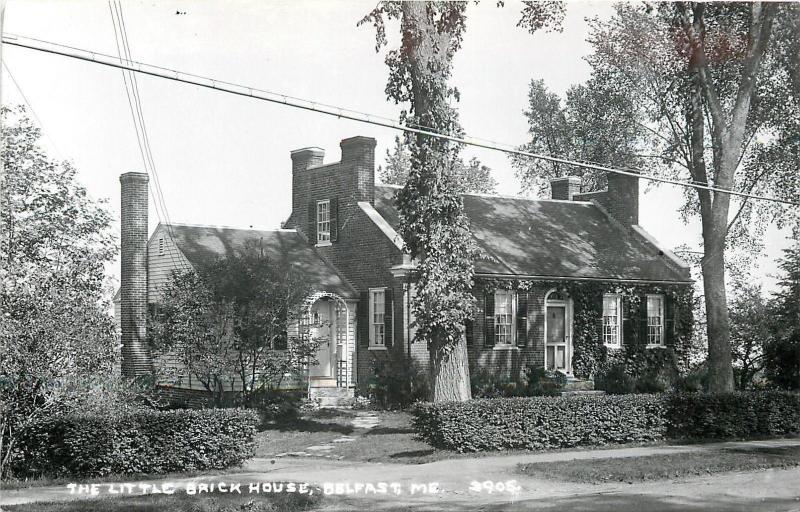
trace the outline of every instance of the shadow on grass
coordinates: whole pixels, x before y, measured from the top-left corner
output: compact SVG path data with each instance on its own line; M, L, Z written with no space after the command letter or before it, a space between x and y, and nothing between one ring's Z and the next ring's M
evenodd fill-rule
M307 419L298 419L290 421L268 423L261 426L261 431L280 431L285 432L289 431L308 432L334 432L342 434L351 434L354 430L353 426L334 423L319 422Z
M366 436L380 435L399 434L414 434L416 431L410 428L394 427L379 427L371 429L364 434Z
M408 458L425 457L433 454L436 451L433 449L427 449L423 450L416 450L412 451L400 452L389 455L389 458L396 459Z

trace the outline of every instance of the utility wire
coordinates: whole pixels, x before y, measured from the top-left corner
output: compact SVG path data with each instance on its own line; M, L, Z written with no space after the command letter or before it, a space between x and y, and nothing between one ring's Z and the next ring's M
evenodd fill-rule
M281 94L170 69L132 61L130 65L116 63L105 59L107 55L87 50L5 33L2 41L7 44L99 64L111 67L121 67L130 71L242 96L285 105L291 107L397 130L448 140L452 142L503 152L509 154L605 172L635 177L650 181L670 184L683 187L699 189L741 197L796 206L800 206L800 202L762 196L716 187L701 183L690 182L648 175L635 171L613 168L602 165L523 151L509 145L503 145L471 137L458 137L434 131L401 124L387 118ZM57 48L47 48L35 43L40 42ZM84 55L69 52L63 49L76 50ZM32 42L21 42L25 39Z
M140 153L145 170L155 179L147 185L154 204L155 211L160 223L166 224L170 237L174 241L174 234L172 230L171 221L161 187L151 150L140 97L138 90L138 82L134 73L128 69L121 68L126 94L135 130ZM114 30L119 62L126 65L131 62L130 48L120 6L118 11L116 1L113 7L110 0L108 4ZM181 267L182 261L174 255L171 249L167 251L174 266Z

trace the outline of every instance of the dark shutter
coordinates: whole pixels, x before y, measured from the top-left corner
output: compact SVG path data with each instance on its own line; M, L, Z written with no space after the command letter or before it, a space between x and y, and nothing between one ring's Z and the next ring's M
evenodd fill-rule
M384 306L385 310L384 319L385 344L387 348L392 346L394 334L393 329L393 314L394 310L393 305L393 290L390 288L386 288L384 298Z
M639 337L639 343L643 346L647 344L648 326L647 295L640 296L639 319L639 327L638 331Z
M338 238L338 198L334 197L330 199L330 208L329 212L330 224L330 242L336 242Z
M620 305L621 309L622 323L621 333L622 337L621 339L622 345L629 344L634 345L637 337L636 332L636 327L639 321L632 315L631 306L631 298L627 296L622 296Z
M308 205L307 233L308 241L313 244L317 244L316 221L317 210L315 201L310 201Z
M493 347L495 343L494 329L495 325L494 308L495 310L494 290L484 290L484 347Z
M473 345L474 341L474 320L469 319L465 321L465 332L466 342L468 346Z
M517 323L516 327L517 333L517 345L523 347L528 345L528 304L529 294L525 291L517 291L517 317L516 321Z
M675 329L677 313L677 309L674 297L665 295L663 299L664 300L665 318L665 344L669 346L674 346L675 342Z
M360 301L357 306L357 333L359 344L365 347L369 347L369 304L370 296L368 291L361 293Z

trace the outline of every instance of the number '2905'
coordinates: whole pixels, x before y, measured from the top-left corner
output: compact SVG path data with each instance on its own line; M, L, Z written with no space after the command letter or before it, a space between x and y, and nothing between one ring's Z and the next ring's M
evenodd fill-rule
M499 481L497 482L488 480L483 482L475 481L470 482L469 491L481 493L485 492L490 494L493 493L516 493L522 490L520 486L518 485L516 480L511 480L503 482Z

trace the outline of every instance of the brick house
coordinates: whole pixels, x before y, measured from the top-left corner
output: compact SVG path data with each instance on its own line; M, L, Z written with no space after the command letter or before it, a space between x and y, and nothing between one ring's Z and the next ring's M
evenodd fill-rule
M608 175L608 190L581 194L579 178L569 177L552 180L552 199L528 199L477 194L462 196L474 238L485 256L475 262L477 311L466 331L471 370L515 376L529 365L563 372L573 381L588 380L602 365L622 361L637 367L680 354L691 327L691 282L688 266L638 226L638 177ZM428 355L424 342L414 342L414 320L410 308L413 293L414 267L397 232L399 217L393 198L399 187L375 184L375 139L354 136L341 142L341 161L324 164L324 150L313 147L292 151L292 211L280 230L270 231L160 224L149 239L146 235L147 175L131 173L122 176L122 285L116 301L121 320L124 373L142 373L150 366L144 343L146 304L158 301L158 290L174 267L190 265L237 250L248 238L261 238L272 251L272 256L297 263L310 278L317 293L307 301L312 325L325 324L313 334L331 342L322 345L317 364L309 369L307 385L313 390L337 388L344 395L367 385L376 360L415 360L420 368L427 367ZM183 386L196 388L189 375Z

